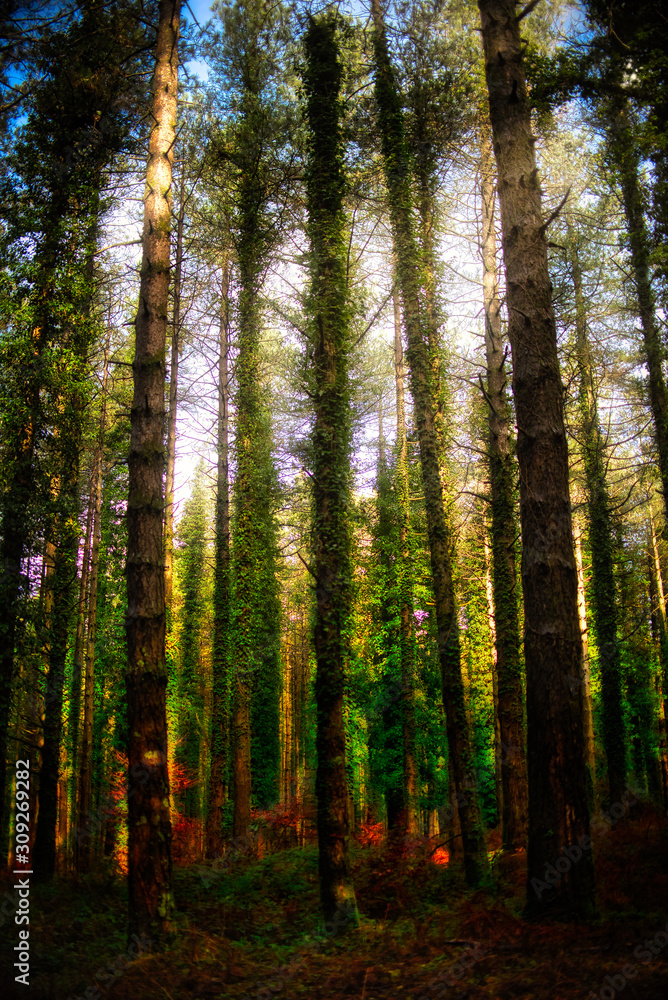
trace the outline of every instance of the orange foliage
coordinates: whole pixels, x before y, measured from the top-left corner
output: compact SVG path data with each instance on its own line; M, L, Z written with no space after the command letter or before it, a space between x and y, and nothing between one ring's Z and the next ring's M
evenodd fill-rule
M439 847L431 854L431 861L438 865L447 865L450 858L449 850L445 847Z
M368 823L361 823L358 830L355 834L356 841L363 847L376 846L381 843L384 838L384 823Z

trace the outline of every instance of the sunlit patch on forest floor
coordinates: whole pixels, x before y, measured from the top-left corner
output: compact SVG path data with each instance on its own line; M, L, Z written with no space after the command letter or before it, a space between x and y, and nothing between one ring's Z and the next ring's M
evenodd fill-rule
M420 841L404 852L395 845L369 843L353 850L354 878L362 920L359 930L337 939L328 938L319 928L316 848L290 849L256 859L240 858L223 870L195 864L176 868L177 933L167 952L140 956L125 971L125 907L123 882L112 876L34 889L31 904L32 975L30 989L6 987L1 996L51 1000L85 997L89 1000L194 1000L198 998L355 998L359 1000L484 1000L576 1000L613 1000L665 1000L668 996L668 947L661 944L668 919L668 823L648 807L639 806L600 841L596 853L600 919L590 924L529 924L522 920L525 855L493 855L493 888L468 894L463 888L458 860L439 865L433 842ZM11 948L16 935L6 922L3 931L3 948Z

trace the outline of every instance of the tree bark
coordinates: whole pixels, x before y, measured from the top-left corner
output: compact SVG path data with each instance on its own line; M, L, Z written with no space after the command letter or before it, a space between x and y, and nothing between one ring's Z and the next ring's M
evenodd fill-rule
M510 435L510 408L506 390L507 381L496 255L497 241L495 215L495 175L489 130L485 123L480 141L481 165L483 293L485 314L485 343L487 374L486 400L487 404L490 490L491 494L491 541L499 731L500 741L502 799L502 842L504 850L511 851L526 845L527 804L527 782L519 609L515 548L517 529L515 518L515 471Z
M553 886L544 881L547 873L567 848L590 836L581 686L569 687L568 678L578 675L582 655L577 603L577 585L568 484L568 456L563 414L563 389L560 377L546 242L516 4L513 0L479 0L486 75L498 179L518 436L517 452L520 476L520 514L522 534L522 576L525 612L525 652L527 699L527 748L529 803L527 912L539 918L552 914L591 914L594 910L594 868L589 849Z
M173 907L171 880L171 831L167 753L163 515L165 357L170 264L171 191L176 115L180 0L160 0L144 212L143 250L136 334L129 470L127 577L128 607L126 625L128 649L126 684L128 715L128 856L129 934L147 935L156 945L170 929Z
M419 443L428 532L448 747L453 766L455 791L461 825L466 880L471 885L478 885L488 869L485 841L477 795L461 668L457 613L451 563L452 535L445 513L441 476L437 411L432 359L423 314L422 261L414 230L410 163L405 136L402 109L394 73L389 57L380 0L372 0L374 34L375 88L398 283L400 287L407 347L406 358L409 367Z

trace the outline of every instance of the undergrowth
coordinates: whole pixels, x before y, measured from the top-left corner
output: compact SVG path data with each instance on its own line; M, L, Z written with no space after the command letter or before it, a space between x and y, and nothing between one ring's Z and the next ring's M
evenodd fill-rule
M668 823L650 808L644 805L600 840L595 849L600 918L587 925L546 923L534 925L521 919L525 879L524 855L492 854L493 881L483 891L466 892L458 860L435 864L433 843L422 839L405 848L390 843L361 845L352 849L354 882L362 920L359 931L333 939L323 932L319 912L317 849L313 846L282 850L259 858L241 855L221 865L194 864L175 868L176 923L173 940L162 954L143 954L125 969L125 892L122 878L59 880L52 886L34 886L31 901L31 987L14 987L9 952L16 941L16 927L7 920L3 929L3 997L28 996L33 1000L102 1000L189 1000L230 996L267 1000L271 997L435 1000L447 997L475 1000L570 1000L612 996L606 975L619 987L624 966L632 963L637 974L623 984L623 1000L664 1000L668 994L668 946L644 963L633 952L665 927L668 919Z

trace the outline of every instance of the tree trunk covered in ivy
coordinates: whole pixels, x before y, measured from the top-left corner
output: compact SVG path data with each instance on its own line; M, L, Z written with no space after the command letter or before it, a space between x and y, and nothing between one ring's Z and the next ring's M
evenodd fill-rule
M230 574L229 459L229 262L226 254L223 263L221 290L218 383L217 468L214 571L212 670L213 676L211 763L206 833L206 850L209 858L219 857L223 852L222 817L230 745L229 690L231 613Z
M260 277L254 243L257 233L257 217L253 191L242 189L243 238L239 261L240 283L236 405L236 423L235 444L237 464L235 483L235 529L233 553L235 580L235 620L233 698L233 834L236 839L248 838L250 830L251 790L251 694L253 677L258 661L258 588L259 562L262 558L258 538L257 455L262 403L260 389L260 324L258 294Z
M402 754L402 720L401 698L396 696L401 676L396 654L399 637L396 626L398 575L395 571L396 561L397 531L396 508L383 431L383 396L381 391L378 402L379 442L376 482L376 519L373 542L378 584L382 593L388 596L378 609L380 642L374 660L381 686L377 715L378 719L371 740L375 744L377 732L382 754L382 767L388 831L392 835L404 833L404 792Z
M518 431L517 455L519 464L527 701L527 745L529 808L527 909L530 914L591 913L594 908L594 875L591 851L587 852L552 886L545 874L565 850L590 834L583 726L582 688L567 681L580 673L581 644L577 600L577 577L574 554L568 480L568 455L563 413L563 389L560 377L546 242L516 4L511 0L479 0L493 141L497 167L509 320L509 335L513 356L513 385Z
M481 140L481 169L483 294L485 314L485 343L487 374L486 396L488 423L488 454L491 501L492 582L494 612L497 684L497 709L499 724L502 816L502 844L506 851L526 846L527 788L519 604L515 549L517 530L515 515L515 471L510 435L510 407L506 389L507 381L496 255L497 242L495 214L495 173L488 126L484 125Z
M128 717L128 853L129 933L146 934L155 944L169 932L173 913L170 802L167 750L165 632L165 588L163 534L164 501L163 497L165 361L170 265L171 192L178 77L178 45L180 0L160 0L144 211L143 250L136 331L129 471L127 574L128 609L126 623L128 654L126 681Z
M591 687L591 678L589 654L589 639L582 550L582 532L578 520L574 518L573 529L578 585L578 611L582 641L581 665L579 677L574 683L582 683L584 704L584 724L585 758L588 771L588 790L590 805L593 807L596 776L595 745Z
M650 516L650 523L648 527L648 543L647 550L649 593L652 611L650 620L652 635L657 652L658 665L657 684L656 683L659 706L657 714L659 761L662 789L662 801L664 812L668 810L668 736L666 725L666 652L668 641L665 604L655 536Z
M233 137L235 202L233 229L239 278L238 323L238 353L236 363L236 402L234 510L232 557L235 593L232 695L233 699L233 829L235 838L247 838L250 830L251 790L256 804L265 809L277 801L280 748L278 708L280 693L279 638L280 615L275 574L277 545L275 522L276 484L262 342L262 289L277 231L272 205L276 151L274 141L280 124L271 84L272 65L268 32L281 10L268 11L259 0L229 7L224 24L234 50L227 55L241 77L233 83L238 93Z
M437 290L437 266L435 228L437 214L436 195L438 186L436 154L425 121L428 111L427 104L431 95L429 88L423 87L415 97L413 109L416 153L413 167L416 183L416 196L419 224L419 241L422 265L424 296L424 312L435 406L434 416L444 488L446 479L445 467L447 444L446 426L447 402L441 352L441 318Z
M342 83L343 75L339 52L339 18L333 14L310 21L305 40L306 60L303 79L307 99L308 159L306 176L310 265L309 313L315 416L312 445L316 597L315 630L317 731L316 736L317 758L316 786L321 906L326 928L337 932L359 923L349 864L349 824L344 713L344 684L351 582L349 505L351 428L350 421L348 359L351 343L347 266L347 235L343 202L345 190Z
M196 468L191 492L184 504L178 531L182 549L179 567L179 578L182 601L180 617L181 628L179 648L179 668L176 688L178 699L178 737L174 751L174 763L181 766L187 784L181 793L181 813L188 818L197 821L201 820L202 808L200 765L202 745L202 724L204 708L202 683L201 636L204 611L204 594L203 589L206 567L206 543L207 519L203 463L201 458Z
M475 784L471 743L466 711L461 668L457 613L451 566L452 537L444 507L440 463L440 449L433 353L430 348L424 312L423 265L414 230L411 185L411 166L405 134L401 102L388 52L380 0L372 0L374 31L375 88L385 174L388 191L396 271L401 294L407 343L406 359L409 367L419 443L429 542L448 746L453 765L454 781L461 823L466 880L471 885L478 884L487 870L486 848Z
M590 597L597 643L602 702L602 732L607 761L610 804L621 801L626 785L626 744L622 687L621 647L618 639L619 619L617 587L615 578L611 505L605 477L606 471L605 441L599 424L594 376L594 365L588 335L581 266L575 236L571 231L569 241L570 259L575 299L576 357L579 380L578 400L581 448L584 460L587 512L591 558L591 582Z
M608 151L612 167L618 175L627 225L628 241L644 345L644 358L648 372L648 396L654 424L654 438L664 503L664 516L668 510L668 393L663 367L665 351L660 335L650 274L650 246L648 237L643 194L639 179L640 159L633 132L630 103L625 99L609 101L604 115L608 134Z
M410 538L410 493L409 484L407 435L405 409L405 371L401 333L401 311L399 295L395 287L393 298L394 310L394 339L397 428L395 483L399 523L399 545L397 577L399 594L402 729L403 771L403 826L407 835L412 836L418 833L417 805L418 801L418 770L416 756L416 739L414 694L415 686L415 644L413 632L413 583Z

